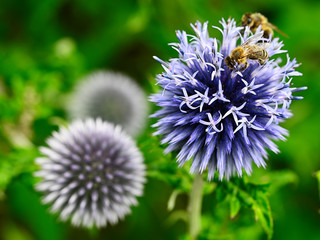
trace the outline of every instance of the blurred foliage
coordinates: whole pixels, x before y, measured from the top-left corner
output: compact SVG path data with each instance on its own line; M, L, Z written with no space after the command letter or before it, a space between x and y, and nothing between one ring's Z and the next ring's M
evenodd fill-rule
M218 25L219 19L231 16L238 20L244 12L261 12L290 37L282 39L288 52L303 64L298 68L304 75L293 79L295 86L308 86L308 90L302 93L305 99L291 104L294 117L282 124L291 134L287 142L278 142L282 154L270 154L267 169L254 169L252 176L239 179L234 178L229 182L216 180L205 184L203 208L202 231L198 239L265 239L273 235L273 239L320 239L319 193L318 189L319 171L313 178L313 173L320 169L320 114L318 100L320 92L320 44L320 2L312 0L305 1L285 0L281 1L227 0L128 0L114 1L52 0L35 1L1 0L0 17L0 228L0 239L10 240L51 239L188 239L184 222L187 203L187 194L190 190L193 176L188 173L188 166L178 168L173 155L163 155L163 147L159 145L159 138L151 136L153 130L149 127L137 142L144 154L148 168L148 180L144 197L139 199L139 206L132 209L132 214L119 224L107 227L96 232L90 232L61 223L47 212L47 206L40 205L40 195L34 191L32 173L36 167L33 162L38 153L38 146L44 145L47 137L61 125L66 124L65 105L68 95L81 77L95 69L109 69L121 71L135 78L148 94L156 91L154 76L161 71L161 66L151 58L155 55L165 59L176 56L176 52L169 47L168 43L176 41L175 30L182 29L191 32L190 23L208 20L210 25ZM212 29L209 35L220 38L219 32Z
M315 173L315 177L317 178L318 183L319 195L319 199L320 197L320 170Z

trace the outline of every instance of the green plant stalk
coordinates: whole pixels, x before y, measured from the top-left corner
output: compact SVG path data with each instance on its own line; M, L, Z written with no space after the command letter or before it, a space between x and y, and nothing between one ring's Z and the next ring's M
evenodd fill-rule
M188 209L188 229L189 233L192 238L193 239L197 239L197 237L201 229L201 210L202 206L203 190L203 185L204 183L201 175L196 175L193 182L191 191L189 197L189 201L187 211Z

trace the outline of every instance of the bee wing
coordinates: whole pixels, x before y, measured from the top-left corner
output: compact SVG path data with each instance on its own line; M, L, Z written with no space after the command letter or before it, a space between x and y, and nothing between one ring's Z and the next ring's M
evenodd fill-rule
M288 35L283 32L276 26L268 22L265 24L282 35L287 38L288 38Z
M265 49L269 48L271 44L268 42L258 42L260 43L256 43L256 45L264 49Z
M261 40L262 37L264 33L262 32L259 33L254 35L250 37L244 42L239 46L242 46L243 47L247 45L252 45L256 43L260 40Z
M256 44L254 45L250 45L244 48L245 49L245 53L244 53L247 57L247 55L251 55L261 51L262 49L260 48L262 47Z

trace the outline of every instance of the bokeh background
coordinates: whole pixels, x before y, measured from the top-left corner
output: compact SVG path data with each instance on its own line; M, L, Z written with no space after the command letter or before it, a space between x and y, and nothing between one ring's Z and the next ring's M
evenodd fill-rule
M148 179L144 196L139 199L139 206L133 208L133 213L117 225L107 227L101 230L85 230L73 227L68 223L57 222L57 217L49 214L46 206L40 205L40 195L33 190L35 179L31 176L35 168L33 160L38 154L37 147L44 144L47 137L62 124L66 121L65 107L67 96L80 78L96 69L107 69L120 71L134 78L145 91L149 94L155 90L153 86L155 75L161 72L161 66L151 57L155 55L163 59L178 56L168 43L176 41L175 30L183 29L191 33L190 23L197 21L209 21L209 25L218 25L219 19L231 16L239 21L244 12L261 12L290 37L281 37L291 57L296 57L302 64L298 69L304 75L293 79L295 86L308 86L308 90L302 93L304 100L294 102L291 108L295 116L283 124L290 132L290 136L286 142L279 142L281 153L277 155L271 153L266 170L254 170L260 180L265 172L282 171L286 173L285 178L288 183L274 194L270 194L270 203L274 220L274 239L320 239L320 224L318 183L314 173L320 169L320 110L319 106L320 86L320 1L312 0L299 1L287 0L256 1L252 0L233 1L229 0L121 0L117 1L55 0L0 0L0 239L11 240L22 240L41 239L46 240L69 239L178 239L187 229L182 221L173 222L167 209L167 201L173 189L171 185L153 178ZM223 205L217 205L214 196L209 194L204 199L204 210L214 216L214 221L209 223L220 233L209 239L266 239L263 229L254 219L252 212L243 209L236 218L230 219ZM177 198L177 208L186 208L187 199L183 194ZM148 129L138 140L139 145L146 142L152 130ZM211 29L209 35L220 38L219 32ZM146 163L157 161L146 154Z

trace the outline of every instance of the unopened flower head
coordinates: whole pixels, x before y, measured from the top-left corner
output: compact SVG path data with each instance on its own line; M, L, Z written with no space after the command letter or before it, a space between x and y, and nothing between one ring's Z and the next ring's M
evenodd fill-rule
M68 103L68 111L71 119L84 119L88 117L99 118L122 126L126 132L133 136L136 136L140 134L144 128L146 122L148 111L148 104L143 90L129 77L119 73L104 71L97 71L88 76L77 86Z
M130 213L130 206L137 204L136 197L142 195L145 178L145 168L142 155L136 146L133 140L117 126L99 119L97 120L88 119L84 121L77 121L73 123L67 128L62 128L47 140L48 147L44 147L39 150L45 156L35 159L41 168L35 175L43 179L37 184L36 189L44 193L43 203L47 203L51 204L50 212L59 213L61 221L71 219L72 224L76 226L93 227L91 226L102 227L108 223L115 224L127 214Z
M163 89L160 93L152 95L150 100L163 108L151 116L160 119L153 125L159 129L154 133L163 135L162 144L169 144L164 152L178 151L177 161L182 165L192 158L191 173L202 172L206 169L208 170L208 178L212 179L217 169L221 180L224 176L228 179L233 175L241 176L243 169L249 174L252 170L252 161L258 166L264 166L267 155L266 149L270 149L274 152L279 152L272 140L284 140L288 132L278 124L291 116L289 107L293 99L302 99L298 96L293 96L294 92L306 89L292 87L292 77L302 75L294 69L299 66L295 59L291 60L287 54L287 63L281 65L281 59L277 55L287 51L281 50L283 45L278 38L272 39L264 39L260 27L253 35L248 28L237 27L234 20L229 19L228 21L221 20L222 28L214 27L222 33L222 42L208 36L208 23L191 25L196 35L190 35L183 31L176 32L179 42L171 44L179 54L179 58L172 58L167 62L155 57L162 65L164 72L156 77L157 82ZM262 64L259 61L247 58L248 65L247 69L237 63L233 70L226 65L225 60L236 47L247 42L261 46L262 41L270 58Z

